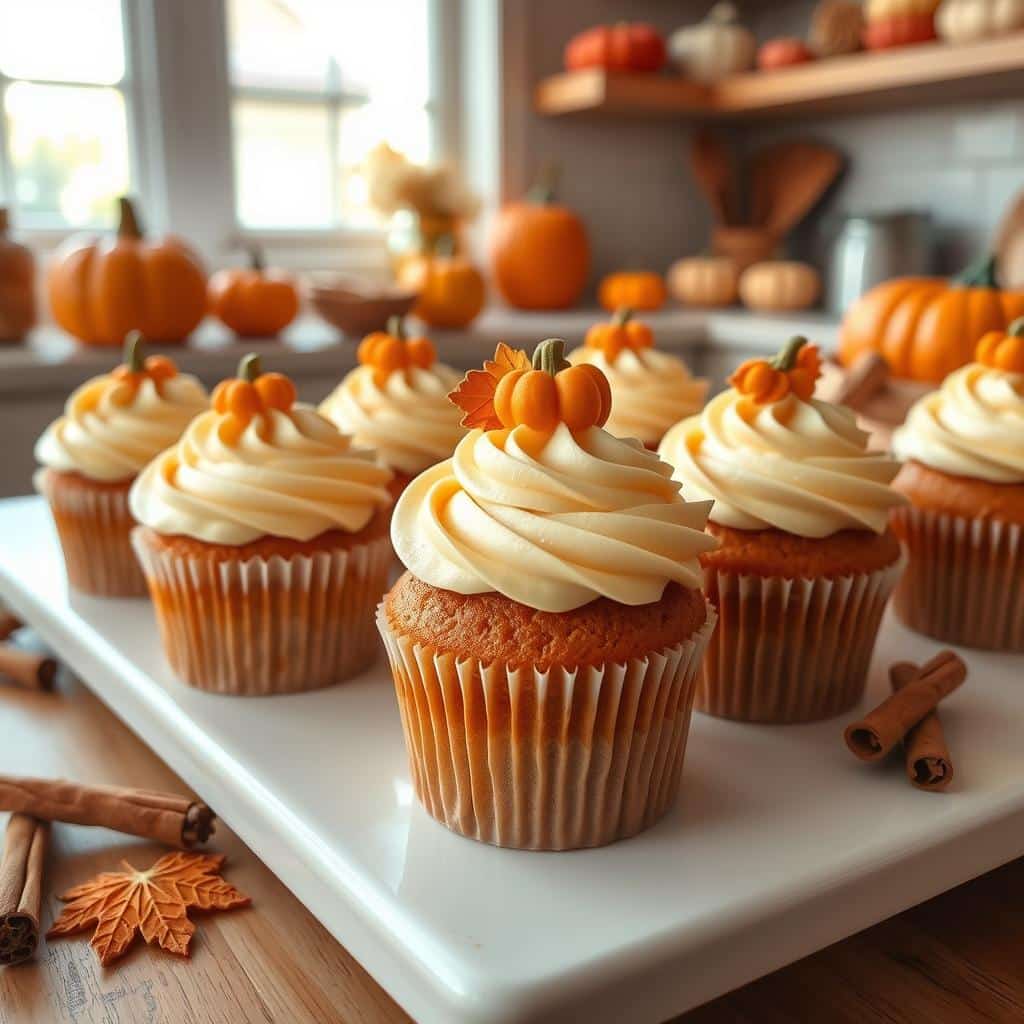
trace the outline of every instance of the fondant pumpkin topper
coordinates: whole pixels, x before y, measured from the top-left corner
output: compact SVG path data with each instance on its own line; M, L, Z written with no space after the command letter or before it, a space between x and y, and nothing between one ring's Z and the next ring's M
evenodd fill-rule
M134 329L125 336L123 362L112 371L111 376L114 380L127 385L130 389L130 397L133 398L143 380L148 379L152 381L158 393L162 393L162 386L164 382L177 376L178 371L175 363L166 356L156 355L143 358L144 344L142 333Z
M1016 373L1024 373L1024 316L1012 321L1005 332L991 331L982 336L976 347L975 360L989 368Z
M436 362L436 349L427 337L406 338L402 319L398 316L389 318L386 331L375 331L365 337L357 349L357 357L360 364L373 368L373 378L378 387L384 386L392 373L399 371L403 372L414 367L429 369Z
M264 415L272 410L289 413L297 397L296 389L291 379L279 372L263 373L259 356L251 353L241 358L236 377L221 381L214 390L212 397L212 409L226 418L220 435L226 440L236 440L254 417Z
M635 351L653 347L654 341L653 331L647 324L633 319L633 309L621 306L610 321L593 325L586 334L584 343L586 348L595 348L602 351L608 364L614 364L620 354L627 349Z
M482 370L471 370L449 397L465 414L461 422L464 427L487 430L523 426L540 431L552 431L561 423L576 431L604 425L611 410L611 394L607 379L597 367L590 364L571 365L564 358L565 342L561 339L548 339L537 345L531 361L524 352L499 343L493 360L486 361Z
M797 336L790 339L775 357L770 360L759 358L745 361L729 378L729 382L741 395L751 398L756 404L767 404L781 400L791 393L801 400L807 401L812 397L820 371L821 363L817 346L809 345L806 338Z

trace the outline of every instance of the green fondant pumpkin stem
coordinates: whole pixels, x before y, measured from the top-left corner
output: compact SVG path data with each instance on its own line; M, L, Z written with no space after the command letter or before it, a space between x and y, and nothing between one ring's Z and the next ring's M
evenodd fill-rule
M391 317L387 320L386 329L386 333L400 340L405 340L405 332L404 323L402 317L396 315Z
M970 265L952 279L952 284L961 287L970 287L998 289L996 258L995 254L989 254Z
M248 247L250 269L257 272L262 272L266 266L263 252L260 246L253 244Z
M570 366L569 362L564 358L565 346L565 340L558 338L550 338L541 342L534 351L532 359L532 365L535 370L540 370L553 376Z
M118 200L119 213L118 236L122 238L139 239L143 237L143 230L136 210L130 198L121 195Z
M613 323L617 326L623 326L631 320L634 312L632 308L626 307L620 307L613 316Z
M794 336L788 341L774 358L770 361L770 365L775 369L783 372L787 372L794 368L800 350L808 343L806 338L802 336Z
M123 363L131 373L140 373L143 369L143 334L136 329L126 333L123 351Z
M261 362L259 354L253 353L249 353L241 359L237 373L237 377L242 380L252 383L262 374Z
M1017 337L1024 337L1024 315L1016 319L1009 324L1007 330L1007 334Z

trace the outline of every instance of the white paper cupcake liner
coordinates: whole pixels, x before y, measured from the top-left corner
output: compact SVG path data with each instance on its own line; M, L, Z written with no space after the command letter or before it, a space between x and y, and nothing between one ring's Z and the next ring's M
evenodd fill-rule
M911 628L946 643L993 650L1024 652L1024 526L998 520L962 518L907 506L893 513L893 526L908 550L909 565L894 595L894 607L901 620Z
M373 611L386 588L392 553L387 535L351 548L300 555L228 561L215 557L182 555L167 548L157 549L147 543L141 528L132 535L135 548L147 577L165 652L174 672L187 684L213 693L254 696L303 692L332 685L359 673L373 661L378 647Z
M893 565L872 572L817 579L770 577L705 570L705 592L718 609L719 625L706 653L697 686L695 709L718 717L764 723L806 722L833 717L853 707L862 698L882 613L906 561L902 556Z
M131 532L135 524L128 505L128 488L113 490L101 487L60 486L50 470L36 472L34 480L36 489L48 500L60 540L70 584L79 591L98 596L118 597L145 596L147 592L146 582L131 545Z
M631 836L655 823L672 805L678 789L689 726L696 673L717 617L709 604L707 621L690 640L630 661L576 669L515 667L442 653L392 630L382 604L376 618L393 671L414 788L425 809L437 820L459 834L502 847L536 850L562 850L598 846Z

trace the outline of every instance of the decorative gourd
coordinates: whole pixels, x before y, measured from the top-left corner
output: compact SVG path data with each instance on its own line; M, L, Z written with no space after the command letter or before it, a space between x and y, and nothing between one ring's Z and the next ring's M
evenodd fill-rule
M734 260L718 257L692 257L679 260L670 267L667 275L669 291L682 304L714 308L728 306L734 303L738 296L738 273Z
M133 204L123 196L120 200L120 223L115 237L101 240L93 236L73 236L57 250L47 276L50 305L58 325L90 346L120 346L129 330L140 330L147 340L163 343L182 342L199 323L207 312L206 277L200 262L184 243L170 236L152 241L144 239Z
M214 390L211 400L213 409L227 418L219 427L224 442L231 443L238 439L253 418L275 410L288 413L296 402L297 394L293 382L285 375L278 373L263 373L259 356L251 353L241 359L236 377L220 382Z
M975 360L990 368L1024 375L1024 316L1012 322L1005 331L991 331L984 335L978 343L975 353Z
M253 246L250 250L250 267L246 269L225 269L214 274L209 283L210 311L237 334L243 337L272 337L293 321L299 310L299 296L295 282L291 277L279 272L265 269L261 251Z
M956 44L965 43L1002 36L1024 28L1024 0L943 0L936 15L936 26L939 36L945 41Z
M654 341L653 330L646 324L632 318L633 310L625 307L618 310L611 321L593 325L586 334L584 344L588 348L596 348L603 352L608 363L612 365L625 349L636 351L653 347Z
M600 305L611 312L623 307L645 311L657 310L663 305L667 296L665 282L658 273L646 271L621 271L606 276L600 283L598 294Z
M620 22L616 24L596 26L573 37L566 46L564 60L566 69L571 71L589 68L600 68L610 72L631 73L657 72L665 64L666 50L663 38L653 26L643 23Z
M724 2L715 4L703 22L676 31L669 39L669 54L684 75L702 84L712 84L732 74L748 70L753 67L757 47L756 38L750 31L739 24L735 4Z
M758 67L762 70L768 71L801 64L809 62L815 59L815 55L801 39L794 37L782 37L767 41L760 47L757 57Z
M729 382L740 395L750 398L756 404L766 404L780 400L791 393L805 402L813 396L815 385L821 371L821 361L817 346L809 345L805 337L793 336L775 357L769 360L759 358L745 361L729 378Z
M863 39L865 47L871 51L915 44L935 39L935 13L940 0L867 0L865 7L865 25Z
M802 262L780 260L760 262L749 267L741 274L739 282L739 292L744 305L754 310L780 312L806 309L814 305L819 296L821 284L819 273L811 266Z
M820 57L829 57L845 55L856 52L861 48L864 23L863 9L859 0L820 0L812 13L809 34L809 46Z
M444 328L462 328L471 323L483 309L486 296L486 287L481 273L468 259L455 255L455 243L453 237L449 235L441 238L435 246L433 255L414 258L407 261L398 278L400 284L419 293L412 313L430 326Z
M372 367L374 380L378 386L383 386L392 373L416 367L428 369L435 363L437 356L433 343L426 337L406 338L403 321L400 317L393 317L388 321L387 330L374 332L365 337L358 347L357 358L361 365Z
M13 241L8 235L9 226L8 211L0 206L0 342L17 342L23 339L36 322L34 284L35 268L34 257L28 248Z
M916 277L894 279L872 288L851 306L843 321L839 342L839 359L844 365L851 366L864 352L877 351L885 358L894 376L935 383L972 359L978 339L990 331L1001 331L1024 313L1024 292L1002 291L996 283L994 257L990 257L951 280Z
M506 204L497 217L491 239L491 257L494 282L506 302L516 308L538 310L569 308L577 302L586 285L590 267L590 246L587 231L581 219L567 207L554 203L554 171L550 170L530 192L525 201Z
M144 346L144 339L139 331L132 331L125 337L123 362L112 371L111 377L119 383L128 385L133 396L144 379L152 380L159 394L164 383L178 375L177 365L166 356L156 355L143 358Z

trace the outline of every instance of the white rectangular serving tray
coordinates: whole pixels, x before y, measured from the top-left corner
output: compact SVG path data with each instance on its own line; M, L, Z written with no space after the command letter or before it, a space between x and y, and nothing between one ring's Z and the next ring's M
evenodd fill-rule
M0 501L0 597L40 633L98 695L207 801L413 1017L422 1022L639 1022L664 1020L1024 853L1024 657L967 652L970 680L944 704L943 718L956 762L956 783L945 796L918 792L905 781L899 757L882 767L863 766L847 752L840 737L845 718L806 726L773 727L735 724L695 714L679 803L661 823L639 837L599 850L551 854L500 850L458 837L431 820L412 796L392 684L384 661L356 680L314 694L249 700L205 695L177 682L164 662L149 601L97 599L69 593L54 529L41 498ZM939 646L887 619L876 653L867 701L876 702L887 692L883 667L895 659L925 660Z

